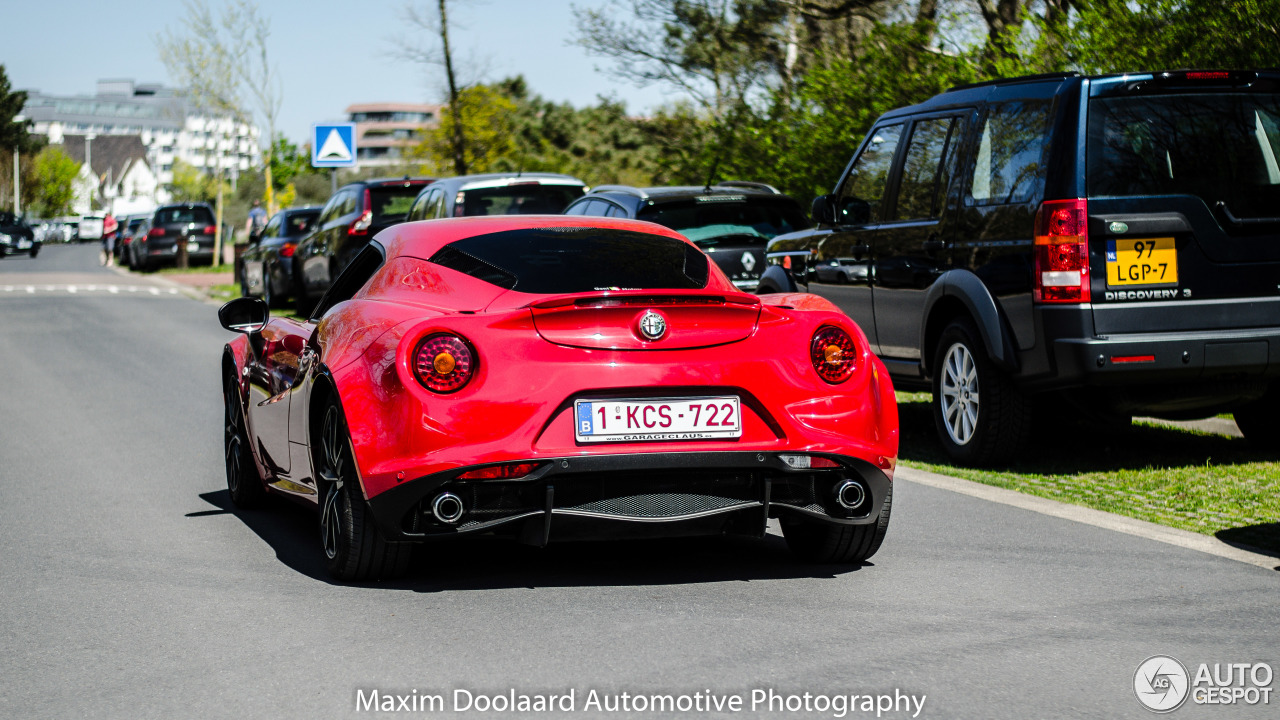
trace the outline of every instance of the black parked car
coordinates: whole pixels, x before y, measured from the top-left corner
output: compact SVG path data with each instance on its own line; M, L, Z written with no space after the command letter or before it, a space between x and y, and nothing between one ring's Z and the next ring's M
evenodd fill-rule
M289 297L292 287L292 259L298 243L311 231L320 215L322 207L304 207L281 210L271 217L264 228L261 239L246 249L242 256L240 284L242 295L262 297L270 307Z
M150 215L144 214L132 214L119 219L118 227L113 245L113 253L120 264L128 264L128 246L137 230Z
M153 270L162 265L174 264L178 256L179 244L185 244L189 264L199 263L214 264L213 252L215 229L214 211L207 203L185 203L161 206L148 219L144 219L146 233L140 233L141 223L135 230L128 245L130 267L147 272Z
M16 216L12 211L0 211L0 258L13 254L26 254L33 258L37 256L41 247L41 242L36 239L34 230L29 226L23 218Z
M876 122L831 194L814 200L815 230L774 239L761 290L788 291L800 286L831 300L859 322L900 387L931 387L938 435L953 458L983 464L1011 456L1030 432L1033 401L1060 417L1064 408L1125 418L1138 413L1183 420L1231 410L1243 434L1263 447L1280 448L1280 261L1280 72L1184 71L1084 77L1073 74L1029 77L955 88L916 106L890 111ZM822 282L817 271L821 264L852 257L870 263L870 272L844 286Z
M810 224L799 204L767 184L747 182L723 182L709 187L666 187L638 188L616 185L599 186L567 208L565 214L632 218L653 222L678 231L693 241L708 254L738 288L747 292L755 292L766 264L766 243L775 236L808 228Z
M452 217L523 214L559 214L574 200L582 196L586 187L581 180L567 175L548 173L516 173L512 174L477 174L440 179L424 190L415 200L408 216L410 221Z
M294 250L292 269L292 291L299 314L308 315L316 300L327 290L333 279L369 241L376 234L387 227L405 221L410 207L422 189L433 182L432 178L372 179L350 183L338 189L323 207L310 235L297 244Z

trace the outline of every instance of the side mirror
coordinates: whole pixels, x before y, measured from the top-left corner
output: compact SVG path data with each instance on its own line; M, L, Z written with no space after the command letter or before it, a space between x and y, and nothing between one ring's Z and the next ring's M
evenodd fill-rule
M836 220L831 195L823 195L814 198L811 208L811 217L815 224L835 224Z
M269 319L269 310L265 301L257 297L241 297L228 302L219 309L218 314L221 325L228 330L248 334L255 334L264 329Z

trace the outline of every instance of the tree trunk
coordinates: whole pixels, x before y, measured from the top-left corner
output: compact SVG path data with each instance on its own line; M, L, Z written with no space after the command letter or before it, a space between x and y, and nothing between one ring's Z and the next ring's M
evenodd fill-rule
M445 66L450 96L450 113L452 117L452 145L454 168L456 175L467 175L467 164L465 156L465 137L463 125L463 115L452 63L448 32L448 27L446 7L446 0L438 0L438 5L440 17L440 28Z

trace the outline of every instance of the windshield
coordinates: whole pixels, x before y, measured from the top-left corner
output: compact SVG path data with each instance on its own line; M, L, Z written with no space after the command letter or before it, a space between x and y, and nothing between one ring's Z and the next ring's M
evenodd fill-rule
M1097 99L1090 101L1087 155L1088 194L1092 196L1117 196L1182 194L1199 196L1212 208L1222 203L1236 217L1280 216L1280 94L1208 93Z
M501 287L527 293L549 294L638 289L692 289L705 287L708 280L708 264L706 256L690 245L674 238L629 231L576 227L509 230L458 240L440 249L429 261Z
M174 208L164 208L157 211L155 221L156 225L169 224L200 224L209 225L213 224L213 217L209 209L204 207L178 207Z
M419 183L407 186L401 185L386 187L375 187L370 189L370 199L372 207L372 224L377 225L386 225L399 223L404 221L411 206L424 185Z
M585 194L583 187L568 185L545 185L531 183L489 188L468 189L463 193L462 208L464 216L542 214L561 214L570 203Z
M312 227L319 215L319 211L310 211L306 212L292 213L287 216L284 235L299 235L305 233Z
M764 244L775 236L809 227L809 223L797 204L788 198L748 198L744 196L709 196L675 203L666 203L646 208L639 213L638 219L653 222L678 231L702 247L710 247L722 244Z

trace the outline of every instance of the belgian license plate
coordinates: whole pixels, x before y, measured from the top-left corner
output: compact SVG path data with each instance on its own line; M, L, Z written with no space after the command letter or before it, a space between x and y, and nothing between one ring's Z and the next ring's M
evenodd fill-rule
M636 399L580 400L575 401L575 437L580 442L673 441L740 437L742 432L740 402L737 396L717 397Z
M1178 284L1177 255L1174 238L1122 239L1108 240L1106 261L1108 286Z

